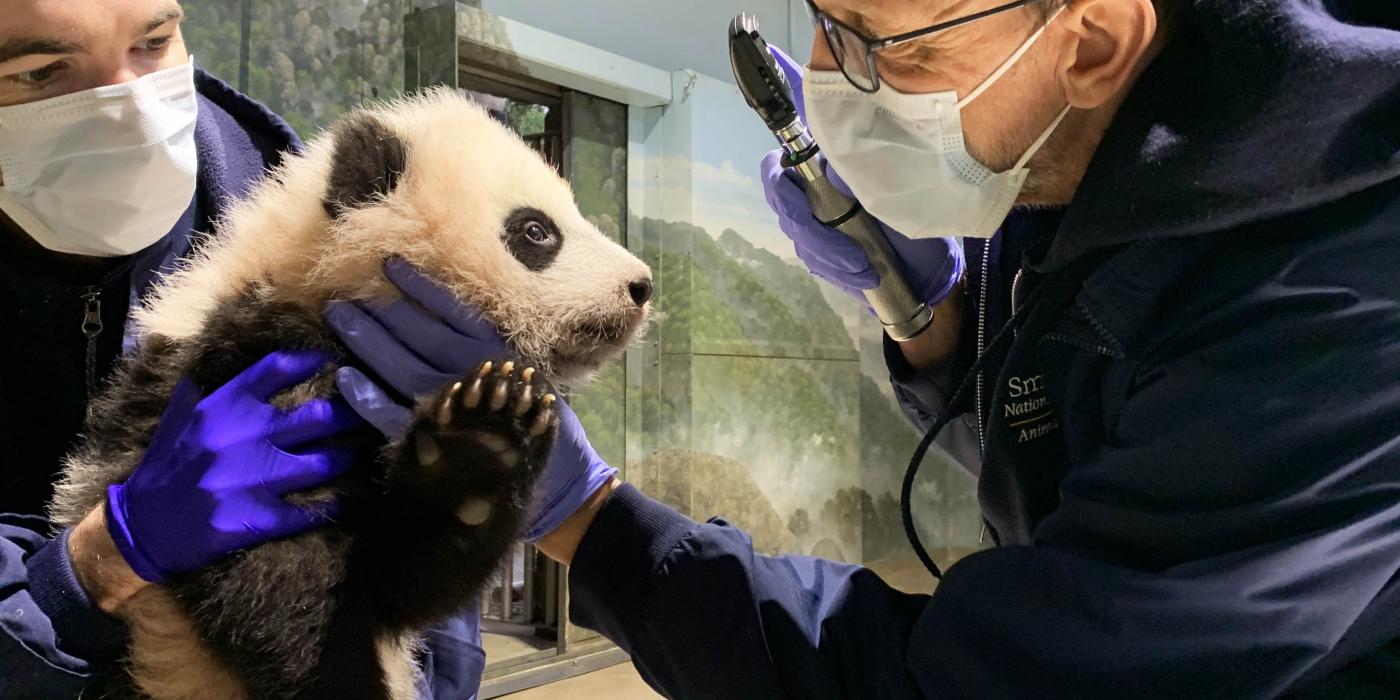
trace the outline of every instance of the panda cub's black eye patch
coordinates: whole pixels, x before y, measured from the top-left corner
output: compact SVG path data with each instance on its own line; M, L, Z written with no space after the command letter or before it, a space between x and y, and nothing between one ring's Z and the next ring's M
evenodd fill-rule
M531 208L520 208L511 213L505 221L503 239L513 256L531 271L540 271L550 266L557 256L562 245L562 235L552 219L539 210Z

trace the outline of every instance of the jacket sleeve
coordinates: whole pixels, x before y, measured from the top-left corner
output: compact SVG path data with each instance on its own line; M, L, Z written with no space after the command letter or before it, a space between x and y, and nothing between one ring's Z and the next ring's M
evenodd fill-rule
M885 334L882 339L883 353L893 389L907 420L921 433L930 429L949 410L949 403L977 358L977 328L981 322L974 299L983 284L988 283L983 278L985 271L976 265L968 265L965 274L965 301L963 305L959 344L953 357L941 365L923 370L916 370L907 361L898 344ZM975 413L969 407L956 416L935 438L935 444L973 476L980 474L981 460L980 436ZM963 242L967 260L981 260L988 241L969 239Z
M613 493L583 539L570 568L570 616L575 623L599 631L629 653L642 678L667 697L741 699L868 697L874 687L886 692L885 697L913 697L912 680L903 664L910 633L928 598L896 592L865 568L804 557L769 557L755 554L749 536L718 519L700 525L642 494L629 484Z
M0 514L0 698L76 697L95 673L118 656L125 645L124 626L95 607L77 581L67 555L67 531L52 539L40 534L49 530L47 521L31 516Z
M919 371L910 366L896 343L885 335L883 350L895 395L910 423L920 432L928 431L947 412L949 403L973 361L974 349L941 366L924 371ZM968 411L954 418L935 438L934 443L965 470L975 476L980 473L981 463L980 437L975 413ZM963 337L975 334L964 332Z
M624 645L649 683L673 697L868 697L874 688L887 697L1148 697L1269 698L1304 687L1400 635L1400 393L1388 388L1400 371L1393 329L1400 326L1400 305L1319 286L1310 292L1277 284L1170 334L1170 345L1139 355L1139 364L1111 407L1107 438L1089 459L1073 464L1060 485L1061 503L1035 530L1033 544L977 552L952 567L932 598L897 594L858 568L806 559L759 557L743 534L719 521L698 526L631 491L619 491L585 537L572 570L574 618Z

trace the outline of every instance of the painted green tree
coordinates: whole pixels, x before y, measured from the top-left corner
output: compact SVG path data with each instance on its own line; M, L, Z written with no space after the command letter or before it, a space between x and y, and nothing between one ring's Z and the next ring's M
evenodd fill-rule
M240 2L230 2L226 0L185 0L182 4L186 16L182 24L182 34L187 47L199 66L216 76L236 86L240 68L241 22L242 9Z
M187 17L184 27L187 45L202 65L283 116L304 137L311 136L348 110L368 100L393 97L401 92L403 84L403 16L413 4L407 0L184 0ZM245 19L248 37L242 36Z

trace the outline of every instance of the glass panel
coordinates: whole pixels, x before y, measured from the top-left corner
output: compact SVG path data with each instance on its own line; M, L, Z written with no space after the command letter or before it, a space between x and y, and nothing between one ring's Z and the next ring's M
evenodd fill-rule
M699 356L695 359L694 378L692 516L701 520L718 514L752 533L756 547L768 553L803 553L856 563L862 560L859 445L858 384L853 362L772 358Z
M358 28L358 18L348 13L332 13L327 4L300 3L296 11L289 14L287 4L268 0L253 0L250 4L246 92L282 116L304 137L309 136L360 101L362 92L354 34Z
M183 26L187 43L201 65L283 116L304 137L310 136L362 100L397 95L403 86L403 16L408 0L240 0L186 0L182 5L189 16Z
M562 582L558 565L547 561L531 546L522 544L514 548L484 592L481 603L483 614L482 639L489 671L550 658L557 654L559 639L556 613ZM521 136L543 156L557 166L562 160L562 101L547 95L535 95L533 99L525 92L486 78L468 78L459 90Z
M857 360L857 350L845 326L859 322L859 308L849 317L829 300L844 296L816 279L796 259L791 245L765 200L757 162L778 144L731 84L701 77L689 89L689 153L666 156L665 196L688 199L688 219L676 223L694 225L690 253L696 274L691 290L689 339L693 351L702 354L850 360ZM672 193L676 182L684 185L682 192Z
M570 182L582 214L604 234L624 245L627 202L627 110L624 105L582 93L568 92L564 97L569 139L566 145L565 176ZM571 404L579 416L591 443L605 461L622 469L626 463L626 373L624 363L620 361L610 364L574 397Z
M667 108L668 138L689 150L664 156L660 171L665 198L688 217L681 221L642 220L645 251L658 251L659 348L648 355L638 373L642 410L655 413L653 429L639 441L648 448L629 465L629 481L698 520L718 515L752 532L756 545L765 551L810 554L870 564L908 588L927 590L930 580L906 543L898 503L904 471L921 436L906 421L890 386L878 324L859 303L815 279L797 259L762 198L762 185L737 163L753 162L773 144L740 97L728 86L702 77L687 86L687 101ZM914 493L914 515L924 541L940 559L976 548L981 526L974 480L935 449L926 460Z
M188 50L193 55L198 66L237 87L242 63L242 24L244 16L245 2L224 0L185 0L181 5L186 15L182 25L182 34Z
M908 423L893 393L883 358L883 335L876 319L866 318L857 331L861 346L860 391L860 451L863 525L862 536L863 560L893 584L926 591L931 579L913 553L903 529L899 506L899 497L905 470L922 436ZM936 447L930 450L920 470L913 493L913 514L922 542L941 566L978 548L981 522L975 479Z
M564 95L567 140L564 161L565 178L571 183L581 214L604 234L626 246L627 172L628 123L626 105L571 90ZM571 401L591 443L602 459L626 474L627 376L625 364L620 360L607 365ZM571 642L597 637L597 633L568 624L568 637Z

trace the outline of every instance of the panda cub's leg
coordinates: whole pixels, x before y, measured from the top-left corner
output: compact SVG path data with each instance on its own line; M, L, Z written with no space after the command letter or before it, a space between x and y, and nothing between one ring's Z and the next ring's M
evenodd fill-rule
M381 508L373 515L376 524L360 534L352 564L360 583L371 589L379 625L388 633L420 629L473 601L522 531L537 477L546 466L558 426L557 398L539 371L508 359L483 363L455 384L419 400L414 421L405 439L389 447L391 464Z

